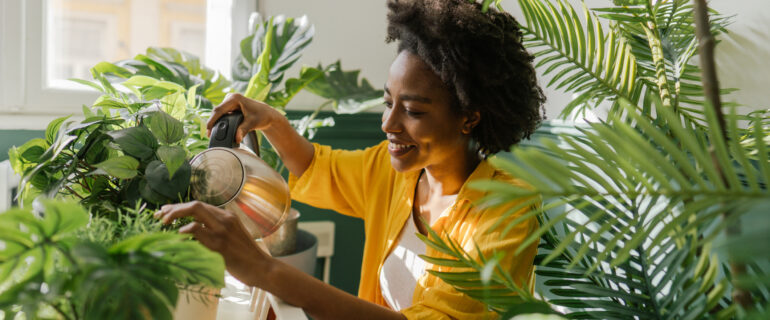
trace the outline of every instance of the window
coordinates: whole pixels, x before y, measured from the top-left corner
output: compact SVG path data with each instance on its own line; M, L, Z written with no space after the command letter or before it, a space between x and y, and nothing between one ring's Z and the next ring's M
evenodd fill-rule
M238 41L247 34L249 14L256 10L256 0L1 0L0 5L0 129L42 129L50 119L67 114L80 114L81 106L92 102L99 95L83 86L67 80L71 78L91 78L89 68L101 61L114 61L130 58L145 51L148 46L171 47L191 53L201 58L203 63L229 76L230 63L237 52Z

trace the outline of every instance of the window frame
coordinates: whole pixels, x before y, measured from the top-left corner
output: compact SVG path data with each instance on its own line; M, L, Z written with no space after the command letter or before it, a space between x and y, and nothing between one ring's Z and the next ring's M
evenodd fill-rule
M48 64L46 57L47 43L48 0L1 0L0 8L0 130L37 129L44 129L49 121L57 117L70 114L79 115L83 104L90 104L100 95L85 87L54 87L47 84ZM226 19L231 22L229 26L218 27L221 36L214 39L218 55L230 55L229 61L217 63L214 67L229 75L229 65L239 48L238 41L247 35L249 14L258 8L257 0L207 0L207 28L209 28L209 17L213 13L215 19ZM230 5L229 12L221 9Z

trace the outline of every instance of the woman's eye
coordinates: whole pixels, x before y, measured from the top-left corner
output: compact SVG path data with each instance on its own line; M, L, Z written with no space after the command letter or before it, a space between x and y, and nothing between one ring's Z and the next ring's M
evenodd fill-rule
M406 114L410 116L418 116L424 114L424 112L418 112L414 111L406 110Z
M391 108L392 106L392 102L385 101L383 104L386 108Z

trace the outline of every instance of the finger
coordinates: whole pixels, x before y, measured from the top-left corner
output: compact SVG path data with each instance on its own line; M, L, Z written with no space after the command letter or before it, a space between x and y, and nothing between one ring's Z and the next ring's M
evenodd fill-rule
M223 102L212 110L212 114L207 124L207 131L209 135L211 130L218 119L225 114L241 108L239 100L236 95L228 94Z
M243 129L243 124L240 125L236 132L235 138L235 142L236 144L240 144L242 140L246 133L244 127Z
M195 239L205 246L211 250L217 251L216 241L213 241L212 235L208 232L204 226L198 222L191 222L184 226L179 229L179 233L192 234Z
M224 231L224 227L218 218L221 217L221 209L212 206L199 201L194 201L180 204L164 205L161 209L162 212L161 219L164 224L168 224L177 219L188 216L192 217L197 221L202 223L215 232Z

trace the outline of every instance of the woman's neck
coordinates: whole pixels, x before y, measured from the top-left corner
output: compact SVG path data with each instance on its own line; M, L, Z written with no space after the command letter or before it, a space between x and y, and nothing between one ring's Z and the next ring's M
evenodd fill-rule
M444 195L454 195L458 193L465 182L481 161L477 153L468 151L464 155L456 157L448 157L449 160L437 165L432 165L425 168L422 179L429 189L430 194L439 196Z

